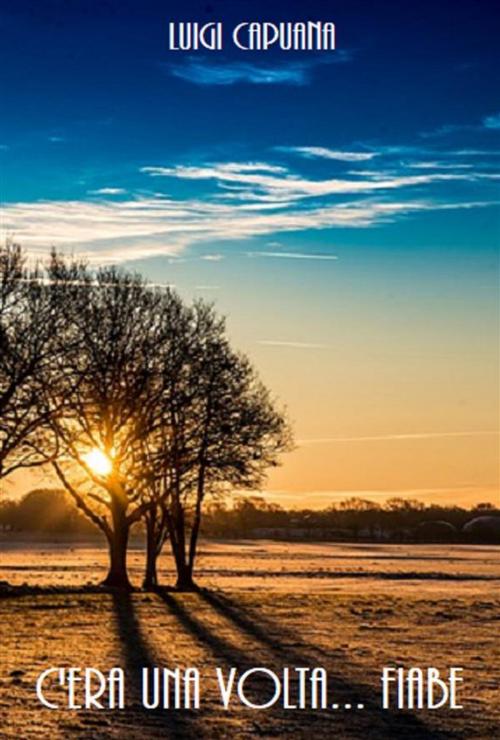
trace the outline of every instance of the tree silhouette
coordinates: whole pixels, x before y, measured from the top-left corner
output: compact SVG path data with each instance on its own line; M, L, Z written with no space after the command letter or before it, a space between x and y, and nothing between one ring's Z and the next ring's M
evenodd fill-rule
M42 465L55 450L55 440L45 432L43 450L40 443L40 433L47 420L46 413L37 402L42 386L41 380L46 368L53 365L56 351L54 339L60 329L60 312L38 268L27 269L25 257L19 245L8 242L0 248L0 479L18 469Z
M48 271L48 283L54 303L60 308L61 329L54 340L57 350L53 363L44 368L37 404L58 444L57 457L51 461L57 476L82 511L102 530L109 544L110 566L105 585L129 587L126 559L130 528L143 517L148 535L146 585L156 584L156 560L168 534L177 570L177 587L191 589L204 496L233 487L256 487L263 479L265 468L276 463L277 456L289 443L288 427L246 358L231 350L222 320L211 307L201 302L188 307L173 290L151 289L139 276L104 267L93 273L84 265L53 255Z
M153 448L159 453L151 467L157 474L152 484L152 499L157 505L153 526L150 522L147 534L155 539L148 547L149 555L155 559L167 534L177 570L177 588L187 590L194 588L193 574L204 501L207 495L225 492L238 488L255 488L263 482L266 468L277 464L278 454L290 448L290 431L282 413L276 410L268 392L259 380L247 358L233 351L226 336L224 320L217 315L211 306L199 302L186 314L182 332L168 344L169 355L164 364L165 374L161 439ZM146 572L146 585L153 585L156 570L150 562Z
M131 526L143 516L149 504L143 497L147 477L142 467L141 445L158 421L159 396L157 351L162 340L158 315L161 298L159 293L147 288L140 277L104 267L93 274L83 265L75 265L55 256L50 268L50 283L63 307L64 329L60 334L57 374L59 383L55 384L51 378L52 369L47 371L42 404L48 411L51 427L58 440L59 452L52 465L59 479L75 500L78 506L104 533L109 544L110 566L105 583L110 586L129 587L126 564L127 546ZM92 463L96 455L106 462L107 468L97 467ZM171 301L179 303L180 299L169 293Z

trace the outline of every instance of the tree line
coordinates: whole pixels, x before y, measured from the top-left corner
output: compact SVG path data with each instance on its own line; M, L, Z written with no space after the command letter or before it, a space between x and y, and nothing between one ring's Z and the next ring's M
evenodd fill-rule
M424 504L415 500L394 497L382 504L356 497L352 497L318 510L288 509L257 496L236 495L230 502L226 499L208 501L200 531L206 538L221 539L233 539L263 537L274 539L299 539L307 541L327 540L332 541L380 540L397 541L404 539L411 541L457 541L464 526L471 522L478 523L473 533L463 535L461 540L493 542L500 539L500 531L491 531L491 523L500 519L500 508L490 503L482 503L470 508L448 505ZM70 495L63 489L42 489L34 489L19 499L0 499L0 531L11 532L41 533L68 536L74 540L95 536L99 530L76 508ZM147 521L143 520L135 527L136 535L147 535Z
M94 537L98 532L92 523L75 505L72 499L64 489L40 488L28 492L20 498L11 498L3 497L0 501L0 532L6 532L34 534L45 533L56 536L67 536L71 539Z
M104 583L109 586L128 588L127 549L131 528L142 521L147 534L145 587L157 585L157 559L165 543L169 544L176 568L178 589L195 588L193 573L205 500L240 488L253 489L262 484L268 467L278 464L279 454L291 448L291 433L287 420L245 356L231 348L223 318L206 301L184 302L174 289L153 287L138 275L109 266L93 270L85 263L53 252L46 265L30 267L20 246L10 243L0 248L0 480L23 468L49 466L80 512L104 534L109 547L109 571Z
M257 496L238 497L230 506L225 500L210 502L205 516L203 532L207 537L226 538L264 537L275 539L285 539L347 541L365 540L370 541L473 541L500 542L500 506L485 502L469 508L450 505L425 504L417 500L398 497L393 497L382 503L353 496L319 510L301 509L288 509ZM473 529L464 533L462 529L472 522L476 523Z

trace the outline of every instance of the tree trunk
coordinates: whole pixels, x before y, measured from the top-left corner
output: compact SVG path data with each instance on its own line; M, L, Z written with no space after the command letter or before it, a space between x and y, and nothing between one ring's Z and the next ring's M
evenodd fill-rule
M146 556L145 573L143 583L143 588L150 590L156 588L158 585L157 568L157 562L158 550L156 538L155 518L151 511L146 517L146 533L147 537L146 546Z
M193 574L192 569L186 561L185 557L178 561L176 559L177 573L177 579L175 588L180 591L194 591L198 590L193 578Z
M194 570L194 566L197 550L197 544L201 521L201 515L202 497L199 493L197 500L194 519L191 531L189 551L189 568L191 572L191 577Z
M126 560L127 556L127 549L129 533L129 525L126 520L126 513L124 507L117 501L113 501L111 507L113 523L113 530L108 541L109 546L110 564L108 573L102 584L113 588L132 589L128 576Z
M176 567L177 577L175 588L180 591L196 591L197 587L193 580L193 570L186 556L185 542L184 519L183 513L179 506L177 510L177 516L175 520L168 518L167 521L169 532L169 537Z
M147 590L151 590L155 589L158 585L157 566L156 553L151 554L148 547L146 558L146 564L145 573L143 581L143 588Z

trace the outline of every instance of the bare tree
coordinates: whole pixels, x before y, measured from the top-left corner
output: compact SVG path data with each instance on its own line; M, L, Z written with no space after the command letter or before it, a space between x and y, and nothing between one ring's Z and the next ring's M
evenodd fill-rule
M41 378L45 370L53 361L56 350L53 340L59 329L60 315L39 269L28 269L23 251L18 245L8 242L0 248L0 479L18 469L42 465L55 450L55 439L46 435L46 415L37 402L41 389ZM45 426L43 451L40 444L41 429Z
M99 269L93 276L85 266L69 269L64 260L56 259L51 266L50 280L54 291L64 292L64 329L59 338L61 350L57 372L61 379L57 386L49 380L45 385L44 404L50 411L51 425L58 439L59 453L53 464L57 476L82 510L104 533L109 544L110 565L105 584L118 587L129 587L126 563L130 527L144 515L149 505L148 498L144 497L147 475L142 459L143 442L156 426L159 408L158 353L162 340L158 311L164 297L147 287L139 277L108 268ZM180 303L178 296L169 293L169 301Z
M291 435L283 414L276 410L268 392L259 380L248 359L232 350L226 335L224 320L216 315L212 307L200 302L193 307L187 325L172 344L177 352L170 352L170 365L166 364L167 375L164 385L162 439L156 450L155 464L149 467L157 472L152 498L157 505L155 524L147 533L157 539L147 550L154 558L168 534L177 572L177 589L188 590L195 588L193 576L204 500L208 494L224 493L237 488L255 488L262 484L267 467L277 464L278 455L291 447ZM156 578L155 567L150 563L145 580L146 585L153 585L148 578L151 574Z

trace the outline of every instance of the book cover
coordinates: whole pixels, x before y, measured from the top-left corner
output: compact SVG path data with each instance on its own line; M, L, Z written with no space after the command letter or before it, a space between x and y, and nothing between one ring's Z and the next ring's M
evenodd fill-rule
M388 0L251 1L1 0L0 202L0 738L328 738L355 739L494 738L500 733L498 620L500 616L499 341L500 134L498 8L487 0L405 3Z

